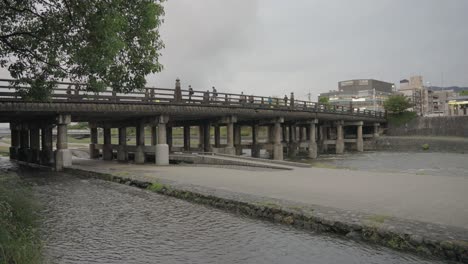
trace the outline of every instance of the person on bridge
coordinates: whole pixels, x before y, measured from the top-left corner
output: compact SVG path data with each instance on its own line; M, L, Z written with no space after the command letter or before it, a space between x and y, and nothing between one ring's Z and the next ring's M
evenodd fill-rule
M210 98L209 94L209 90L208 90L204 93L203 98L203 102L208 103L209 101L209 96Z
M288 98L286 94L284 97L284 105L287 106L288 102Z
M213 85L212 90L212 99L213 101L217 101L217 97L218 95L217 91Z
M192 98L193 93L194 95L194 90L192 88L190 84L189 87L189 102L191 102Z

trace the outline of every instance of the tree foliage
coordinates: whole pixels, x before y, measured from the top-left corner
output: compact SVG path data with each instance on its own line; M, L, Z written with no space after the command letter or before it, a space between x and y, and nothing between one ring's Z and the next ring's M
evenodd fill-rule
M7 67L12 77L29 86L25 88L18 87L19 91L29 98L45 100L58 81L67 80L86 84L86 89L92 91L100 91L110 86L116 92L129 92L143 87L146 83L145 76L163 70L158 60L163 44L160 39L159 30L164 12L161 1L154 0L23 0L0 0L0 67Z
M391 95L384 103L384 109L390 113L397 114L399 114L405 111L412 106L411 103L408 98L403 95Z
M318 103L319 102L321 104L326 105L330 105L329 101L329 97L319 97Z

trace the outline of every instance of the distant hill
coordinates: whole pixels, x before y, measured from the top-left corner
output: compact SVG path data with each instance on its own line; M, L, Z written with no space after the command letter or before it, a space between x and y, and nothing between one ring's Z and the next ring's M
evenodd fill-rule
M454 92L467 91L468 91L468 87L457 87L459 86L444 87L432 86L428 89L435 91L450 90L454 90Z

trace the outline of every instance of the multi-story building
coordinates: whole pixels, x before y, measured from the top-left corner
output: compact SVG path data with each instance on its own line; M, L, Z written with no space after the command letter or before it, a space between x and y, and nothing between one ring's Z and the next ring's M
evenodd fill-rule
M409 79L404 79L400 81L400 86L398 92L408 97L412 105L412 107L408 110L416 112L420 116L427 115L429 110L429 93L427 88L423 84L423 80L422 76L413 76Z
M394 84L372 79L359 79L357 80L352 80L342 81L338 83L338 90L320 94L319 97L327 97L331 105L351 107L356 109L365 110L369 110L384 111L383 103L390 95L394 94Z
M428 90L428 95L429 99L428 100L429 104L428 107L429 107L427 115L436 116L447 116L450 114L449 111L449 101L452 100L457 97L457 93L454 92L454 90Z

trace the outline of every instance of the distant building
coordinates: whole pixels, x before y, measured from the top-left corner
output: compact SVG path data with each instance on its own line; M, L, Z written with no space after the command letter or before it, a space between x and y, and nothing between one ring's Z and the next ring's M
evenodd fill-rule
M402 94L409 98L413 106L409 110L416 112L419 116L444 116L467 115L468 96L459 95L467 88L454 86L452 87L428 87L424 86L423 80L422 76L412 76L409 80L405 79L401 80L398 93Z
M449 108L449 104L448 104L451 99L449 98L453 98L457 97L457 93L456 93L452 90L433 90L429 87L428 94L428 104L429 102L428 109L429 109L427 115L432 116L446 116L450 115Z
M424 85L422 76L413 76L409 79L404 79L400 81L400 86L398 92L406 96L411 101L412 107L408 110L416 112L419 116L428 115L429 103L428 89Z
M467 116L468 114L468 96L457 96L459 97L455 97L449 98L448 105L448 115L451 116Z
M338 83L338 90L320 94L319 97L328 97L331 105L350 107L362 110L371 110L384 111L383 103L390 95L394 94L394 84L372 79L360 79L356 80L352 80L342 81Z

